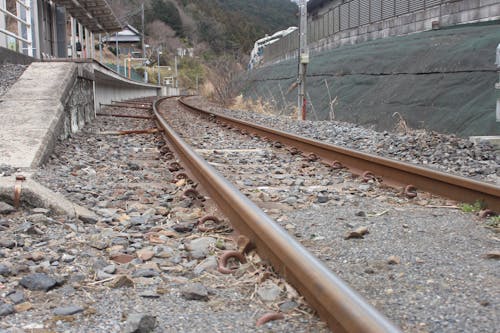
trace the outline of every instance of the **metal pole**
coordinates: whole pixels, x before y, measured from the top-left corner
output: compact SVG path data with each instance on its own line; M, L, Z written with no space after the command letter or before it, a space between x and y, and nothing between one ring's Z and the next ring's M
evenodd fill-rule
M141 6L141 11L142 29L142 47L143 57L141 58L146 58L145 43L145 37L144 18L144 3L142 3ZM144 63L144 82L147 83L147 73L146 66Z
M177 56L174 57L175 67L175 88L178 88L178 81L177 77L178 75L178 67Z
M300 20L299 43L299 64L298 83L299 87L298 92L298 120L306 120L306 108L307 104L306 95L306 79L307 65L309 62L309 52L307 44L307 0L300 0Z
M117 72L120 73L120 67L119 56L118 39L118 34L116 31L115 36L115 48L116 62Z
M161 53L158 48L157 53L158 58L157 61L157 66L158 70L157 77L157 82L159 86L161 84L160 71L160 57Z
M100 63L103 63L102 46L102 35L103 34L99 33L99 55Z
M75 20L72 16L70 19L71 33L71 58L76 58L76 33Z
M146 58L145 47L145 42L144 37L145 39L144 24L144 3L142 3L141 6L141 12L142 30L142 46L143 58Z
M93 32L90 32L90 56L93 60L95 57L95 37Z

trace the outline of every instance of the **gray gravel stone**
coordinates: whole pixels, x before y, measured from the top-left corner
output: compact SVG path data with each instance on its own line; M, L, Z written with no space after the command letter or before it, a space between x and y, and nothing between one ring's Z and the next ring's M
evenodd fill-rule
M104 270L102 271L108 274L115 274L116 272L116 265L113 264L105 266L102 270Z
M80 306L72 305L68 306L58 307L53 310L53 314L55 315L62 316L68 316L76 314L84 311L84 308Z
M208 254L211 248L215 245L216 241L214 238L208 237L202 237L193 240L186 245L186 248L190 253L193 259L201 259L205 258Z
M158 276L159 274L158 272L152 269L136 269L132 274L133 277L143 277L150 278Z
M43 273L35 273L24 277L20 280L20 284L27 289L32 290L48 291L49 290L56 286L57 282L55 279Z
M8 297L14 304L18 304L24 302L25 300L25 296L23 292L18 290L19 291L14 291L14 292L9 294Z
M127 318L124 329L124 333L148 333L152 332L155 328L157 324L156 317L146 314L130 314Z
M0 214L8 214L12 213L16 211L14 207L2 201L0 201Z
M193 300L208 301L209 298L207 289L200 283L193 283L182 286L181 292L183 297L187 300Z
M14 306L12 304L4 303L3 304L0 300L0 317L6 316L11 314L15 312Z
M281 290L275 283L268 281L267 281L257 289L257 293L260 298L265 302L272 302L276 301L279 297L282 291Z
M10 249L14 248L16 245L16 241L12 239L0 238L0 247L2 247Z
M48 215L50 213L50 209L44 208L35 208L30 211L34 214L39 214Z
M2 264L0 264L0 275L5 276L9 276L11 273L11 269L8 265Z
M193 269L193 273L196 275L200 275L201 273L205 271L216 270L218 266L217 258L214 256L210 256L201 262Z

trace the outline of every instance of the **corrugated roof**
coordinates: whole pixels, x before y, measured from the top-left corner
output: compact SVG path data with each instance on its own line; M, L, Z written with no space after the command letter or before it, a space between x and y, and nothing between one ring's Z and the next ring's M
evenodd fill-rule
M105 0L54 0L56 4L63 6L70 15L76 19L89 30L95 33L109 33L123 30L122 26L109 5Z

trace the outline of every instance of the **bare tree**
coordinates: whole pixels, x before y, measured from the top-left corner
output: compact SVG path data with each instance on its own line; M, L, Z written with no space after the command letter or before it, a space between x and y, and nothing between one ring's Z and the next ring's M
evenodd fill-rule
M162 45L166 46L169 51L174 52L177 48L182 47L182 43L179 38L176 37L176 32L169 26L160 20L156 20L151 23L147 25L147 30L151 45L153 46Z
M212 98L217 102L225 106L232 104L232 99L235 97L238 90L234 84L236 75L242 69L230 56L223 56L217 58L211 65L212 70L208 76L214 87L214 92Z

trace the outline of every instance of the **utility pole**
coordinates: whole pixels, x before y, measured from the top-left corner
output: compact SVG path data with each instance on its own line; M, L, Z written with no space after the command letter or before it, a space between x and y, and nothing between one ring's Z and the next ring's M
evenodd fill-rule
M175 82L174 87L177 88L178 88L178 63L177 56L174 57L175 72L174 70L175 76Z
M115 48L116 62L117 72L120 73L120 68L119 51L118 38L118 34L116 31L115 36ZM125 74L125 70L124 68L124 72Z
M145 43L145 37L144 18L144 3L142 3L141 6L141 12L142 30L142 51L143 55L142 58L146 58ZM147 72L146 68L144 68L144 82L147 83ZM145 67L145 65L143 66Z
M145 35L144 28L144 3L142 3L141 6L141 13L142 31L142 48L143 58L146 58L145 49Z
M102 36L100 32L99 35L99 60L101 64L103 63L102 46Z
M158 71L157 76L158 74L157 79L157 84L160 85L161 85L160 68L160 55L162 55L162 53L161 48L158 48L157 53L158 58L157 61L157 65Z
M299 43L299 53L298 88L298 110L299 108L298 117L299 120L306 120L306 108L307 104L306 95L306 78L307 66L309 62L309 52L307 42L307 0L300 0L300 8Z

